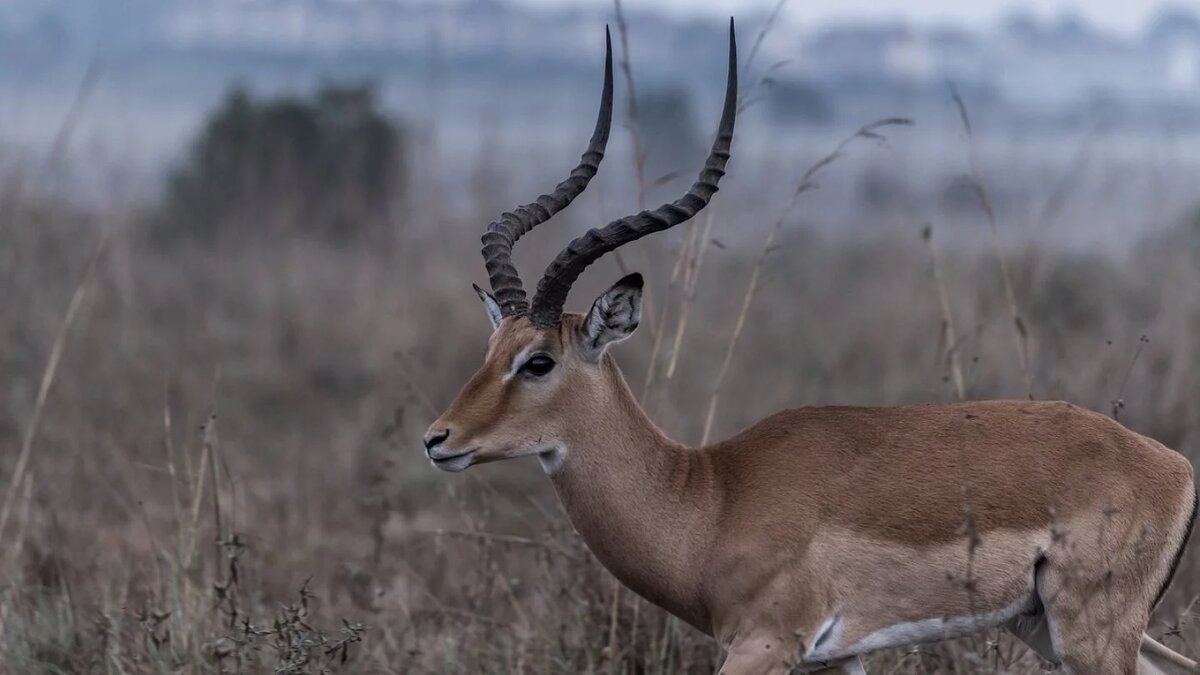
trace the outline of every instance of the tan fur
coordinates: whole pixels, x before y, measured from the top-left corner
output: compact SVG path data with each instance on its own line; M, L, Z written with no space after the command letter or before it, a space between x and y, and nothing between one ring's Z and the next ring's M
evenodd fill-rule
M796 663L806 670L850 665L864 643L871 649L918 633L924 641L1011 623L1026 615L1042 617L1042 638L1072 673L1134 673L1149 612L1183 538L1194 495L1192 468L1184 457L1096 413L1062 402L999 401L883 408L817 407L779 412L724 442L690 449L670 440L642 413L611 356L592 366L575 353L582 317L568 314L557 329L539 330L522 317L505 319L492 336L484 365L431 429L450 431L446 444L457 451L472 449L471 464L557 449L565 453L551 480L573 524L603 564L633 590L716 638L731 650L723 674L782 673ZM515 356L531 346L550 355L560 364L542 383L505 378ZM813 643L832 625L819 649Z

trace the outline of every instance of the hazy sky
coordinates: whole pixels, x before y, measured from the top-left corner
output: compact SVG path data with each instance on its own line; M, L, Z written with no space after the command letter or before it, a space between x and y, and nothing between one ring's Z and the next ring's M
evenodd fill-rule
M788 16L802 23L818 23L831 19L884 19L901 17L917 23L932 23L949 21L974 27L988 24L1012 9L1021 8L1043 17L1054 17L1066 10L1073 10L1104 30L1122 34L1139 32L1146 22L1163 4L1152 0L1040 0L1023 2L1010 0L790 0L787 5ZM778 0L623 0L629 5L661 7L676 12L695 12L720 15L736 15L748 8L770 8ZM529 4L558 5L565 3L588 2L611 5L611 0L521 0ZM1200 0L1186 0L1170 4L1200 13Z

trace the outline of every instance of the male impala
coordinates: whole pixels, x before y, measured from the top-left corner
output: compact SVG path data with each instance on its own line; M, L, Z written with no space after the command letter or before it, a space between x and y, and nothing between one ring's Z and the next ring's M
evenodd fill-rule
M640 319L642 278L629 274L598 298L586 315L563 312L569 289L587 265L623 244L686 221L707 205L724 173L732 138L737 99L736 52L731 22L727 90L717 137L699 179L679 201L618 220L575 239L550 263L530 305L510 257L514 241L573 201L596 173L608 136L612 105L611 44L596 130L579 166L551 193L492 222L482 240L493 294L477 289L494 327L483 365L424 437L426 454L437 468L458 472L474 464L537 455L574 526L601 562L631 589L720 641L729 651L721 673L863 672L859 656L871 650L956 637L1003 625L1043 657L1077 674L1195 673L1198 666L1143 634L1151 611L1170 581L1196 513L1192 467L1184 457L1104 416L1061 402L999 401L883 408L815 407L779 412L726 441L697 449L668 439L640 409L607 347L631 335Z

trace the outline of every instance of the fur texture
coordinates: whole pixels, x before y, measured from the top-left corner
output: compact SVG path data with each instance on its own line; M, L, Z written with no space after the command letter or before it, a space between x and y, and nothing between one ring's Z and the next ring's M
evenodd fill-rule
M1064 402L1000 401L881 408L813 407L779 412L727 440L702 448L687 448L667 438L642 412L606 347L631 333L640 312L640 285L626 279L602 296L586 317L569 313L555 329L538 328L523 317L506 317L492 335L485 363L429 433L450 432L438 451L468 465L531 454L554 458L551 479L567 514L600 561L634 591L716 638L730 650L722 674L786 673L790 666L858 672L857 655L873 649L956 636L1003 624L1073 673L1125 675L1136 671L1150 610L1184 542L1196 498L1191 467L1186 458L1102 415ZM525 350L552 358L557 366L543 377L505 376L517 354ZM1155 642L1146 663L1188 663Z

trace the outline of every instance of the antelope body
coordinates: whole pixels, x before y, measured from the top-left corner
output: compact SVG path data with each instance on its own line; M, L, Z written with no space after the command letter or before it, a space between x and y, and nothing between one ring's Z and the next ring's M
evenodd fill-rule
M612 105L611 45L597 129L579 167L554 191L490 224L482 242L494 294L478 289L494 328L483 365L425 436L426 454L437 468L458 472L474 464L537 455L572 522L598 559L629 588L715 638L729 651L721 673L736 675L821 671L863 673L859 656L878 649L956 637L1003 625L1047 660L1077 674L1197 673L1197 665L1144 635L1150 612L1168 585L1196 515L1196 494L1191 466L1184 457L1104 416L1061 402L1001 401L882 408L818 407L778 412L728 440L698 449L668 439L641 410L607 347L631 335L640 320L642 280L636 273L617 282L582 315L562 312L570 286L588 264L622 244L685 221L707 204L724 172L736 112L736 52L731 21L729 78L718 136L700 179L681 200L622 219L576 239L551 263L530 306L510 257L516 239L570 203L595 173L607 141Z

